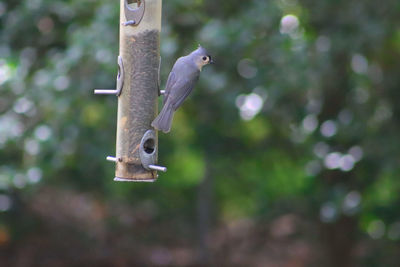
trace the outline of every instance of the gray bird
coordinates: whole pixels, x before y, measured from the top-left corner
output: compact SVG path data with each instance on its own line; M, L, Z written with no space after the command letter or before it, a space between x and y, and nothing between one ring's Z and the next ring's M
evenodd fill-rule
M154 120L151 125L156 129L167 133L170 131L174 113L182 104L191 92L199 78L202 67L213 62L210 55L208 55L207 51L199 45L198 49L186 56L179 58L174 65L169 75L166 86L164 96L163 107L159 115Z

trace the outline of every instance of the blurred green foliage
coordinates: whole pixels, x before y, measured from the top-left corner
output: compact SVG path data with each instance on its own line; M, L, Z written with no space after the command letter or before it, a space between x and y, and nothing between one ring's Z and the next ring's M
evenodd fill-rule
M400 218L399 209L400 141L399 136L400 100L400 2L395 0L383 1L329 0L222 1L200 0L192 1L174 0L164 1L161 45L163 82L176 58L191 51L200 43L210 51L217 64L206 68L192 96L176 114L172 131L169 135L160 134L160 162L169 168L155 184L115 183L113 165L103 159L114 152L117 103L114 97L93 96L93 88L113 88L117 69L119 14L119 1L103 0L7 0L0 3L0 214L0 263L16 266L20 257L28 259L21 266L69 266L102 263L106 266L166 265L177 266L194 265L202 261L222 266L282 266L293 257L302 266L395 266L399 262ZM297 223L285 238L289 245L300 239L311 253L272 257L266 243L279 248L273 237L245 232L243 238L255 243L240 257L235 256L242 246L235 244L234 235L217 235L222 227L237 233L233 222L251 221L252 229L274 229L274 222L285 222L294 216ZM197 258L197 249L212 253ZM177 247L190 249L175 253L170 249ZM114 251L109 249L109 241L117 243ZM88 257L81 252L91 248ZM98 256L106 250L109 256ZM134 252L119 252L128 248Z

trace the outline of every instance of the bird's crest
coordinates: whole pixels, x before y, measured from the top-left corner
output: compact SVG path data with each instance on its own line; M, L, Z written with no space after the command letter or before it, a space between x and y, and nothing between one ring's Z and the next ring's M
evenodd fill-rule
M207 55L208 54L206 49L204 48L199 44L198 43L198 48L194 51L201 53L199 54Z

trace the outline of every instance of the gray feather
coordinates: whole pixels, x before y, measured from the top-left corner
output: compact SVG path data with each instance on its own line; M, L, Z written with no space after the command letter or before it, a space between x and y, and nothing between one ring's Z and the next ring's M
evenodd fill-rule
M172 70L169 75L168 78L166 85L165 94L164 93L163 105L165 105L167 99L171 90L171 89L174 85L176 81L175 75L173 71L174 70Z
M153 127L164 132L169 132L171 128L172 121L174 112L182 105L184 101L190 94L199 78L200 73L199 69L194 61L194 53L184 57L179 58L174 65L170 73L166 84L164 97L163 104L163 108L160 113L152 123Z
M152 123L151 125L156 129L165 132L163 133L167 133L170 131L172 123L172 121L174 113L173 107L169 105L164 105L164 106L161 112L160 113Z
M199 77L199 71L193 60L190 55L188 56L179 58L172 69L167 82L164 103L165 105L168 101L173 106L175 110L180 107L192 90Z
M192 77L192 79L185 80L180 82L183 83L172 92L171 93L169 99L168 99L175 110L176 110L180 107L191 92L193 90L194 86L198 80L199 75L195 75L197 76Z

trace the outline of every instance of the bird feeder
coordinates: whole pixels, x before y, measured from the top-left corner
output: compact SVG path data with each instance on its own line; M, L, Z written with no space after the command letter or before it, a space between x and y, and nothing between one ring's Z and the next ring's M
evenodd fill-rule
M116 163L115 181L153 182L158 178L157 171L166 171L165 167L157 166L158 154L158 134L150 125L158 112L158 98L160 94L159 80L160 68L160 42L161 20L162 0L120 0L120 31L117 84L115 90L95 90L95 94L115 94L118 98L118 109L116 151L116 155L107 157L107 159Z

